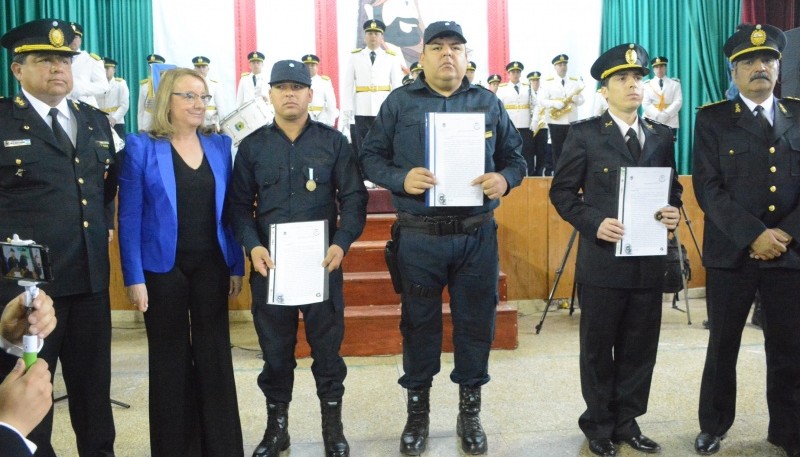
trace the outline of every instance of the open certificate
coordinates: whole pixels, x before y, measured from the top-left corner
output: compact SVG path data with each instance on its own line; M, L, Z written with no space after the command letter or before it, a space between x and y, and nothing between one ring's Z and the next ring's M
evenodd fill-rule
M484 194L480 185L470 185L472 180L485 173L485 113L426 113L426 166L436 177L437 184L427 191L426 206L433 207L455 207L482 206Z
M329 298L328 276L327 270L321 266L328 250L328 220L289 223L270 224L270 243L269 250L276 268L269 270L266 303L270 304L292 306L297 306L321 302Z
M616 246L616 256L646 256L667 255L667 229L660 220L659 210L668 205L670 188L672 179L672 169L668 167L621 167L619 177L620 181L619 192L618 219L624 226L624 237Z

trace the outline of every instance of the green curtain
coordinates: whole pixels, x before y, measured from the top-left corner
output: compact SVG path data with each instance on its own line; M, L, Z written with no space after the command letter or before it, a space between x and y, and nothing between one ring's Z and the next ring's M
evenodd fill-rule
M729 84L727 65L722 49L725 41L741 21L741 2L728 0L604 0L601 45L601 51L619 44L635 42L645 47L651 57L659 55L669 58L668 76L680 79L683 93L683 106L680 112L680 125L676 147L676 159L677 169L680 174L690 174L692 162L691 155L693 130L696 108L704 104L722 99Z
M147 69L146 56L152 52L153 42L152 0L5 0L0 6L0 35L14 27L28 21L41 18L55 18L77 22L83 25L85 33L82 48L90 52L103 56L109 56L118 61L117 76L125 78L131 93L131 108L126 116L126 130L136 131L136 111L139 81L147 77ZM12 96L19 90L19 86L10 71L10 56L8 52L0 52L0 91L0 95Z

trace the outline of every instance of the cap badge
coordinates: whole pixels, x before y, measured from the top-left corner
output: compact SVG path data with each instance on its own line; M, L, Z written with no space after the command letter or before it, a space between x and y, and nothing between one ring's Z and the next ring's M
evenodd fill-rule
M372 23L371 21L370 28L377 28L377 24L374 20Z
M750 40L753 45L759 46L765 43L767 37L766 32L762 29L760 23L752 32L750 36Z
M626 51L625 56L626 62L631 65L636 63L638 57L633 44L630 44L630 49Z
M62 47L64 44L64 35L60 28L57 27L57 22L53 22L53 27L50 31L48 36L52 46L58 48Z
M290 63L288 64L290 68L291 66L293 69L295 65L294 64L294 63Z

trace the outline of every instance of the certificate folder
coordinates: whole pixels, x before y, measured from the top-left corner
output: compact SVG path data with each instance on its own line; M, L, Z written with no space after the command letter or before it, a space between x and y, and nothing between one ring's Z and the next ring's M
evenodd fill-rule
M426 207L466 207L483 205L483 192L481 186L470 184L472 180L485 173L485 113L426 113L426 166L436 177L437 184L426 192Z
M669 196L672 179L672 167L621 167L619 175L619 189L618 220L624 225L624 235L622 240L616 243L615 256L622 257L667 255L667 229L660 220L659 210L669 204Z
M329 275L326 269L321 266L328 249L328 220L270 224L270 232L269 251L276 268L269 271L266 304L297 306L321 302L329 299Z

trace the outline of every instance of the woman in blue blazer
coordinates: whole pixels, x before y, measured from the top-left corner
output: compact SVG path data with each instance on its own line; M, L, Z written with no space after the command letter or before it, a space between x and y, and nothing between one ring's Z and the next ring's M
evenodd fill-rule
M231 139L204 131L202 125L209 96L205 79L192 69L174 69L163 74L156 95L154 119L150 132L128 135L119 184L119 235L123 276L129 300L144 314L149 346L150 436L151 456L231 456L244 455L230 348L228 297L241 291L244 261L242 249L235 241L224 215L226 190L231 174Z

